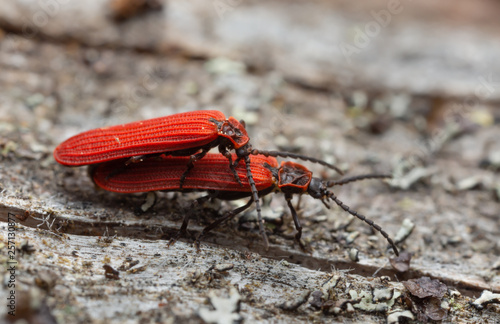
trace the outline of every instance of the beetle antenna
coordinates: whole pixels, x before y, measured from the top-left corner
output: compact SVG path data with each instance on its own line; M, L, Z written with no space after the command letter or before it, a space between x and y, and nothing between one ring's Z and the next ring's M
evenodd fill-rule
M331 199L345 211L363 221L382 234L391 246L396 256L399 256L399 252L394 242L389 236L379 225L375 223L371 220L353 210L352 210L335 196L332 191L328 191L327 193L327 197Z
M268 250L269 248L269 244L267 236L265 232L261 213L261 208L257 189L252 175L250 163L250 158L247 154L244 158L246 166L247 171L247 175L248 181L251 187L252 194L252 198L255 203L258 217L259 229L259 231L264 241L265 249Z
M364 174L366 175L362 175L354 176L338 180L330 180L325 182L326 187L330 187L338 185L343 185L352 182L368 179L385 179L392 178L392 175L386 174Z
M345 174L337 167L333 165L322 160L311 157L306 156L304 155L292 153L290 152L272 151L253 149L252 150L249 154L255 155L259 154L263 155L267 157L269 156L276 157L281 157L285 158L290 157L290 158L302 160L320 164L334 170L341 175Z

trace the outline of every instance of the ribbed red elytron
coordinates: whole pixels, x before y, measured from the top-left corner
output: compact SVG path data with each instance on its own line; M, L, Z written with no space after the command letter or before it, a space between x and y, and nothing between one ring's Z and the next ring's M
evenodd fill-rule
M69 166L78 166L99 163L122 158L129 158L135 156L168 153L183 156L194 154L200 150L213 148L222 144L228 148L230 144L222 142L229 141L234 149L238 149L249 142L248 134L242 124L232 117L227 119L222 112L208 110L183 113L120 125L95 129L78 134L61 143L54 151L54 158L61 164Z
M194 167L194 162L199 163L211 148L218 147L220 153L224 155L229 162L230 172L238 183L243 186L235 167L241 159L245 161L247 175L246 180L250 186L252 195L255 202L260 224L261 220L260 205L250 164L249 156L259 154L275 157L289 157L309 161L323 165L342 173L337 167L321 160L297 154L286 152L257 150L252 148L244 124L233 117L226 118L223 113L213 110L203 110L183 113L120 125L95 129L87 131L72 137L60 144L54 151L54 157L57 162L69 166L77 166L95 164L125 158L121 163L126 165L162 154L173 156L189 156L185 171L178 177L178 188L182 189L188 175ZM235 149L236 157L230 153Z
M328 188L333 186L370 178L388 178L388 175L373 175L369 174L347 178L339 181L325 181L313 176L312 172L302 165L292 162L282 162L279 166L275 158L260 155L250 156L250 169L254 177L255 185L259 196L263 196L273 192L283 192L292 215L297 231L295 238L301 244L302 227L295 209L291 202L293 195L307 193L316 199L320 199L329 209L328 201L332 200L347 212L367 223L381 233L390 244L396 255L400 255L396 245L386 232L378 225L364 216L352 210L337 198ZM135 164L119 171L123 161L114 161L101 164L91 170L91 176L96 184L106 190L124 193L131 193L161 190L166 191L179 191L179 180L190 158L184 157L159 157L154 159L149 159L139 164ZM229 200L251 197L247 204L229 212L205 228L200 235L202 236L223 222L228 220L250 207L253 201L252 188L248 183L246 166L242 163L238 164L235 169L239 177L243 180L241 185L232 177L225 158L218 154L207 154L204 159L199 161L182 188L197 191L209 191L208 197ZM261 218L259 218L259 228L267 248L268 242ZM178 234L185 233L189 219L189 212L185 218Z
M109 191L121 193L132 193L154 191L179 191L179 179L185 170L190 157L179 157L161 156L151 158L139 163L132 164L124 168L122 159L97 165L90 172L94 182L100 187ZM249 188L245 165L242 160L236 168L239 177L242 181L243 186L236 182L229 169L226 159L222 155L209 153L192 169L182 188L185 191L207 191L211 190L223 192L243 192L245 197L248 196ZM272 172L263 165L267 164L272 167L278 167L278 163L275 158L256 155L250 157L251 163L251 169L256 187L259 192L273 185Z

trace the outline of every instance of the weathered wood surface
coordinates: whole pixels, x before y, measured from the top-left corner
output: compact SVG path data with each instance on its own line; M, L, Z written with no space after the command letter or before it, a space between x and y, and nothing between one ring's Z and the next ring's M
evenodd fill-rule
M392 310L409 308L400 298L388 311L377 312L355 308L333 314L317 310L312 296L294 311L284 310L278 305L299 300L301 295L318 290L333 275L342 279L327 297L334 301L350 298L349 290L360 292L383 287L406 293L399 281L428 276L441 280L451 289L445 298L450 308L446 321L493 322L498 318L498 306L493 304L480 311L469 305L485 289L500 293L498 217L500 213L498 163L499 112L494 105L499 89L487 80L500 76L490 58L497 57L497 47L480 41L489 27L487 18L469 31L478 38L458 37L460 30L439 29L430 35L419 10L406 10L356 58L354 70L338 57L311 59L326 53L316 47L300 46L302 37L319 41L326 36L319 21L356 27L355 8L338 1L335 13L323 2L290 8L297 15L306 15L310 10L341 19L299 20L308 26L292 29L295 20L282 18L279 4L243 3L221 19L205 8L172 0L161 10L118 24L108 18L104 2L92 1L76 15L76 3L60 4L59 10L32 40L22 36L22 16L31 17L37 10L27 2L1 2L0 26L17 34L0 33L0 160L0 221L6 221L9 213L17 215L16 246L20 248L25 239L34 246L34 253L17 253L20 300L45 300L46 313L39 311L37 316L53 315L60 322L132 322L174 319L199 322L214 299L214 290L229 299L231 287L238 287L242 307L239 313L221 310L221 318L241 316L247 322L261 321L384 322ZM264 251L254 225L233 223L219 229L206 238L198 254L188 238L167 249L166 244L197 194L179 195L160 193L157 205L139 217L133 210L143 202L143 195L119 195L96 190L83 168L65 168L56 164L50 153L61 140L90 128L148 118L201 108L214 108L247 121L252 141L256 147L294 149L347 167L350 175L375 171L386 172L401 170L403 160L413 170L390 185L373 180L334 189L342 201L373 219L394 237L406 218L415 223L415 230L400 247L414 254L409 272L401 274L392 269L387 259L385 241L359 221L354 221L337 207L328 211L318 202L304 196L301 203L305 238L313 252L304 254L293 242L293 225L281 196L275 195L264 211L270 226L271 250ZM189 230L195 236L213 217L243 202L205 205ZM407 26L430 43L442 40L436 47L413 44L410 50L398 45ZM409 52L421 59L398 61L372 53L388 41L397 58ZM117 268L136 259L139 263L127 270L125 265L118 280L104 278L103 264ZM240 41L233 36L247 24L257 26L242 37L268 37L267 41ZM262 18L278 30L295 30L286 37L260 32ZM477 55L458 58L452 49L465 42ZM439 66L430 73L414 73L436 59L450 63L446 68ZM6 258L8 224L1 222L2 258ZM212 34L201 34L201 27L186 22L204 20ZM347 253L353 247L360 251L360 262L352 262ZM473 20L474 15L456 7L457 17ZM220 272L210 267L230 263L234 268ZM479 7L487 15L490 2L484 0ZM310 166L319 175L334 176L315 166ZM346 84L337 81L344 73L352 77ZM214 57L224 53L237 61L229 61ZM404 25L404 15L412 16L413 25ZM164 50L173 47L183 48L184 54ZM336 72L338 65L347 65L348 72ZM149 53L138 53L128 48L145 48ZM151 32L134 33L139 27ZM460 124L451 123L451 114ZM285 50L292 44L297 51Z

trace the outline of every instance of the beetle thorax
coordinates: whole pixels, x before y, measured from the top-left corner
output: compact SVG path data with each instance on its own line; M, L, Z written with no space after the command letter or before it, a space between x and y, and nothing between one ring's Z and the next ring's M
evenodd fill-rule
M218 125L219 132L219 136L226 138L230 141L234 149L238 149L245 145L249 142L249 138L247 133L243 125L233 117L231 117L219 124Z
M310 182L312 178L312 172L303 166L299 164L292 162L282 162L278 172L278 186L284 194L301 194L306 192Z

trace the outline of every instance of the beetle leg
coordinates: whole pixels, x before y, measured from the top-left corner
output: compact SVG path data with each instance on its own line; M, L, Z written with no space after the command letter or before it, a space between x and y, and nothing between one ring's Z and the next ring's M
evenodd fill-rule
M209 149L202 148L202 151L196 154L190 156L189 160L187 164L187 168L185 172L182 175L180 179L180 187L178 187L182 190L183 185L186 178L190 170L194 167L194 163L202 158L208 153Z
M128 159L125 163L126 167L127 166L134 163L142 162L146 157L146 155L136 155L138 156L133 156Z
M238 175L235 167L239 162L239 160L235 161L235 163L233 164L231 155L230 153L228 158L230 167L230 168L236 181L239 183L240 187L243 187L243 185Z
M228 212L221 217L210 224L204 228L198 237L196 238L195 243L195 244L198 250L199 249L200 241L200 239L204 236L209 232L224 222L231 220L232 218L250 207L253 202L253 199L250 199L246 204L233 210Z
M243 185L236 171L236 167L240 160L240 158L239 158L233 163L232 159L232 155L229 150L226 149L228 148L221 146L219 146L219 152L225 156L228 160L229 162L229 166L234 177L241 187L243 187Z
M300 247L304 250L306 249L304 245L301 240L302 232L302 227L296 211L292 204L292 195L286 195L285 198L288 206L291 212L295 226L297 232L295 236L296 241L299 243Z
M168 153L154 153L156 154L139 155L130 157L130 158L125 161L124 165L127 166L131 164L138 163L150 158L159 158L161 155L166 154L168 155Z
M269 242L267 236L265 232L264 225L261 213L261 208L259 198L258 191L255 184L251 170L250 161L250 157L247 155L244 157L247 171L247 175L248 181L251 187L252 197L253 201L255 202L257 214L258 215L259 231L263 239L266 251L269 249Z
M177 232L178 233L174 234L167 245L167 248L176 243L175 242L182 236L186 236L187 232L187 227L190 219L192 215L192 211L195 210L199 206L203 204L207 201L212 198L212 195L207 195L194 200L189 211L186 213L182 224L180 228Z

